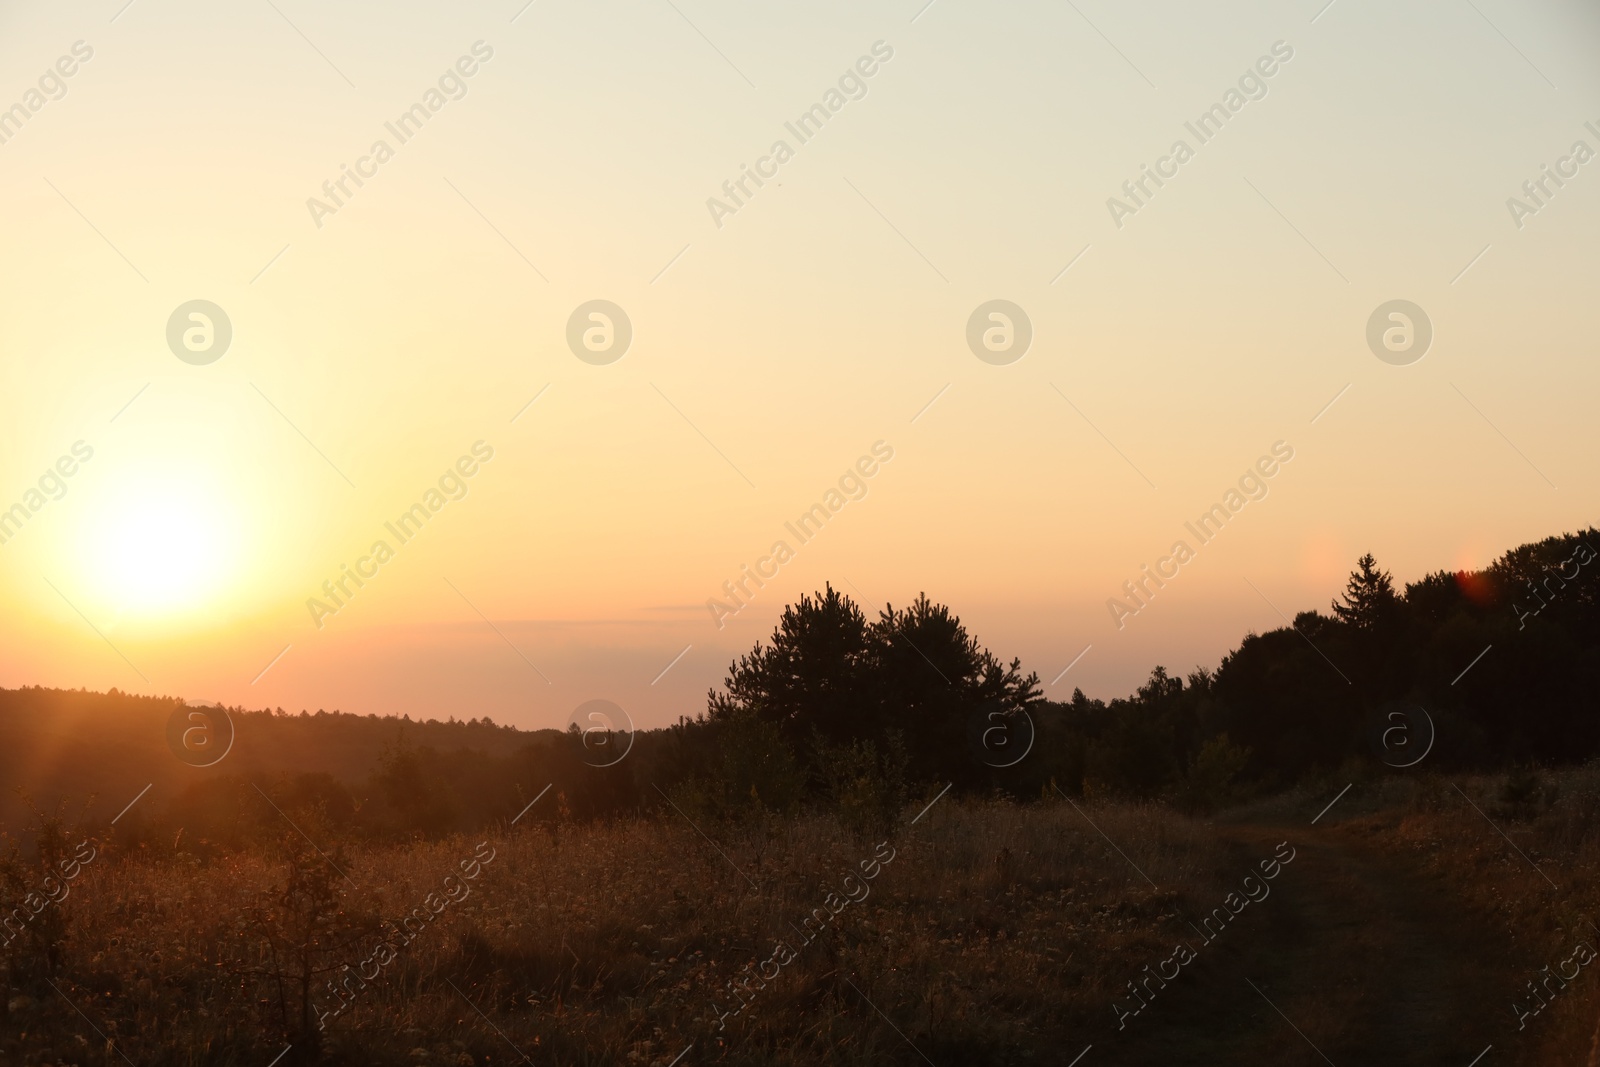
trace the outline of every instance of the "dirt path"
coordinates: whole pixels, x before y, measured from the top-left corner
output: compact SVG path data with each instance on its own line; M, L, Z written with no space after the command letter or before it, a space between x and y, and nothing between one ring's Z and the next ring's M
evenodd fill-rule
M1403 857L1371 845L1355 827L1311 828L1218 827L1236 853L1240 878L1286 838L1297 853L1271 886L1271 896L1249 905L1115 1041L1096 1048L1099 1063L1153 1064L1392 1065L1469 1065L1490 1044L1504 1044L1512 1022L1506 965L1509 947L1455 906L1448 888ZM1481 1067L1504 1067L1512 1058L1491 1052Z

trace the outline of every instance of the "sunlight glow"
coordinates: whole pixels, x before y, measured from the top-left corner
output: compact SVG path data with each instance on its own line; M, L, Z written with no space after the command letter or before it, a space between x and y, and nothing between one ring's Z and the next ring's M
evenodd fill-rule
M231 537L227 510L220 500L196 485L179 483L154 475L124 484L106 497L85 532L85 559L91 562L88 577L99 596L121 613L143 616L169 616L214 604L235 571L238 537Z

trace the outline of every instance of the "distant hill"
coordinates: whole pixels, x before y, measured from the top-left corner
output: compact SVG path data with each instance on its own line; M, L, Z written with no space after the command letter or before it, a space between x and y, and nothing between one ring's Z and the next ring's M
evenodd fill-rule
M162 806L191 786L224 776L265 779L284 774L327 774L353 787L376 771L383 750L400 742L445 753L462 750L504 759L536 739L558 737L558 730L524 731L480 719L443 722L325 712L286 714L281 711L226 709L236 731L231 751L216 766L200 767L183 762L168 745L169 720L185 704L177 698L26 687L0 691L0 830L14 830L28 821L25 796L47 811L65 798L74 812L94 798L84 824L108 823L149 784L152 788L139 805Z

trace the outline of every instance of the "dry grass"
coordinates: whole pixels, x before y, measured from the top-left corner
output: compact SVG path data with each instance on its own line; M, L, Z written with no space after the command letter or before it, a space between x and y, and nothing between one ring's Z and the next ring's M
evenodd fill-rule
M1208 872L1228 868L1207 828L1151 807L1096 806L1087 813L1128 854L1125 860L1068 804L968 803L946 798L919 822L887 835L896 856L818 938L804 947L794 930L876 847L822 816L706 829L715 845L670 809L660 821L531 827L490 843L498 851L463 902L451 905L327 1027L321 1057L348 1063L488 1064L501 1062L666 1064L692 1044L684 1063L777 1064L1043 1063L1105 1031L1131 960L1148 961L1170 950L1159 930L1177 908L1212 903L1226 888ZM64 997L46 988L19 1003L0 1042L3 1063L100 1063L267 1064L296 1036L277 1009L277 987L263 931L282 928L287 864L248 854L208 863L99 859L80 877L68 902L70 941L54 979ZM378 940L373 919L399 916L425 901L478 843L460 839L346 854L341 864L356 888L333 874L342 912L317 928L319 959L357 964ZM766 960L783 940L798 954L720 1031L714 1006L733 1008L727 985L745 965ZM302 1037L283 1065L311 1052ZM1130 867L1132 861L1166 890L1158 892ZM342 934L356 939L354 948L329 948Z
M1189 916L1217 905L1285 824L1264 804L1212 826L1155 806L941 800L921 821L865 840L824 815L695 826L668 807L657 819L584 825L556 818L489 839L495 860L321 1034L320 1048L280 1006L280 982L296 970L284 952L302 945L319 968L358 964L382 938L379 919L398 919L438 891L479 846L476 837L337 852L322 830L306 827L351 878L303 848L303 886L327 881L337 911L297 931L283 892L295 865L289 855L101 857L72 882L65 948L49 978L28 983L0 1034L0 1064L272 1064L310 1061L465 1066L514 1062L635 1065L702 1064L1038 1064L1067 1061L1092 1040L1094 1062L1179 1062L1199 1035L1214 1047L1303 1054L1302 1039L1246 997L1241 974L1276 983L1299 1027L1347 1044L1391 1014L1382 962L1395 944L1362 945L1361 907L1395 905L1383 938L1435 930L1401 906L1439 891L1465 920L1437 955L1494 969L1473 1004L1435 1004L1442 1018L1506 1015L1495 1053L1502 1063L1587 1063L1600 1009L1600 967L1591 966L1519 1035L1509 1007L1541 966L1565 959L1578 939L1600 948L1600 900L1600 766L1527 781L1393 776L1359 785L1317 830L1301 829L1307 855L1274 890L1274 899L1216 947L1130 1036L1117 1034L1111 1005L1144 965L1167 956ZM861 864L892 847L896 855L809 945L796 930ZM780 941L796 952L720 1029L717 1014L737 1006L728 984L770 958ZM1339 787L1276 800L1302 827ZM1360 898L1341 910L1344 876Z
M1556 773L1500 775L1463 780L1420 778L1390 788L1408 795L1389 811L1367 818L1363 826L1377 842L1425 860L1424 867L1465 904L1480 925L1460 933L1462 939L1496 955L1504 973L1504 999L1493 1008L1502 1015L1506 1037L1495 1046L1504 1063L1590 1065L1600 1017L1600 965L1590 964L1520 1031L1511 1004L1534 1005L1525 985L1545 966L1557 967L1581 941L1600 953L1600 948L1600 852L1600 763Z

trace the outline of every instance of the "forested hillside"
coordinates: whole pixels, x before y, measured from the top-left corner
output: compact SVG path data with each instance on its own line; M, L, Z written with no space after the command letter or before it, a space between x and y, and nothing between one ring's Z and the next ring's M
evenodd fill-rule
M1593 528L1513 549L1481 572L1434 573L1401 587L1368 555L1326 611L1302 611L1291 626L1248 636L1219 665L1179 676L1158 665L1135 694L1106 702L1077 692L1065 703L1042 699L1037 677L987 651L949 608L922 598L872 619L832 587L788 607L770 639L736 661L703 710L669 728L626 735L512 729L471 717L424 722L336 713L228 710L236 734L227 756L204 768L174 758L169 724L183 709L178 699L35 689L0 691L0 779L12 786L1 810L9 827L26 821L28 803L48 808L65 799L108 821L149 783L154 787L118 831L152 839L181 829L208 841L242 840L286 813L300 812L362 835L441 834L509 821L548 786L556 809L583 819L636 810L670 791L682 804L712 816L827 805L868 823L898 809L906 796L928 785L1032 799L1048 793L1166 799L1199 811L1284 788L1361 760L1474 771L1585 760L1600 750L1600 723L1588 685L1600 664L1600 623L1594 578L1600 533Z

